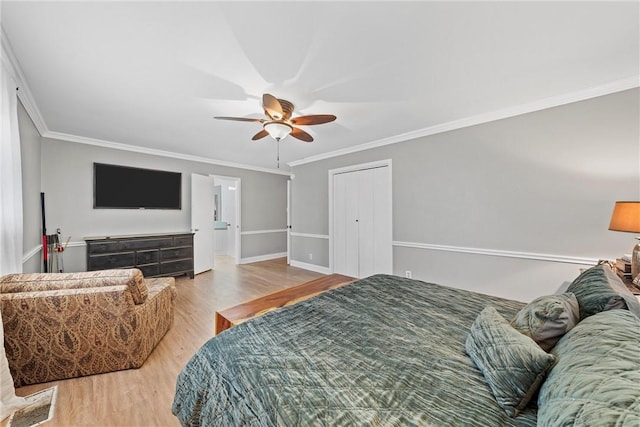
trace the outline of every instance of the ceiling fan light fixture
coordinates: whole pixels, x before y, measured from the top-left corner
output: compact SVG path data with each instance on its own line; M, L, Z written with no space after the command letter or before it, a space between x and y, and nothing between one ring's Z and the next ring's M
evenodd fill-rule
M282 122L269 122L263 125L265 131L266 130L269 134L269 135L277 141L279 141L285 138L292 132L293 128L289 124Z

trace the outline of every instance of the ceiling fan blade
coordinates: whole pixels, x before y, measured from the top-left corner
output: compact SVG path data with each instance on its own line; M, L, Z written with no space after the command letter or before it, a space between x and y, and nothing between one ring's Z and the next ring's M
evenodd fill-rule
M328 115L310 115L297 117L290 120L291 123L295 125L314 125L327 123L336 120L336 115Z
M263 129L253 136L252 139L253 141L261 139L269 135L269 133L265 130Z
M265 93L263 96L263 107L265 111L269 117L275 120L280 120L284 117L284 113L281 105L277 98L272 95Z
M308 133L301 129L293 127L293 128L290 135L295 138L301 140L305 142L311 142L313 141L313 137Z
M267 120L263 119L250 118L234 117L222 117L216 116L218 117L214 117L215 119L226 120L238 121L251 122L256 122L263 123Z

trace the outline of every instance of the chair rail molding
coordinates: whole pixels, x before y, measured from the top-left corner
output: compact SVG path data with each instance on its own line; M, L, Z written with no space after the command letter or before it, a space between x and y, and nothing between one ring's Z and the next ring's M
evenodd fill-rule
M403 247L417 249L451 252L464 253L479 255L513 258L562 263L585 265L595 265L599 260L595 258L577 257L573 256L550 254L501 250L491 249L455 246L399 241L393 241L393 247Z
M292 232L289 234L293 237L313 238L318 239L324 239L328 240L329 239L329 235L321 234L308 233L296 232Z
M287 229L268 229L264 230L244 231L240 233L242 236L249 235L265 234L276 233L282 233L287 231Z
M27 252L23 254L23 256L22 260L23 264L30 260L33 256L40 254L42 250L42 246L41 245L37 245ZM69 244L65 244L65 248L70 247L83 247L87 244L83 241L74 241L72 242L67 243Z

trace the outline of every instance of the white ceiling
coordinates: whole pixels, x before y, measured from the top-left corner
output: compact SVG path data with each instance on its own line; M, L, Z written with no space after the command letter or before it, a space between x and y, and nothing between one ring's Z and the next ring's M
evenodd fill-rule
M639 2L374 2L92 2L29 2L4 0L1 5L1 23L26 83L25 87L42 119L36 122L44 136L91 142L97 140L264 168L275 168L276 143L270 137L254 143L250 139L260 128L261 124L214 120L213 116L263 117L260 98L265 91L295 103L295 114L336 114L337 122L304 128L316 138L311 145L288 137L281 145L281 167L289 169L284 163L385 143L590 96L638 86L640 41Z

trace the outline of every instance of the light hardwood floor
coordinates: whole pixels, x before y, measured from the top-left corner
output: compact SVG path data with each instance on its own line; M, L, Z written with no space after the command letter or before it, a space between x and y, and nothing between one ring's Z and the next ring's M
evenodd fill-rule
M228 257L217 257L215 270L197 275L194 279L180 278L176 280L177 294L175 320L173 325L141 368L22 387L17 390L17 394L23 396L57 384L58 394L54 420L44 425L53 426L180 426L178 420L172 415L171 410L177 375L197 349L214 335L214 312L269 293L297 285L323 276L317 273L287 266L285 258L275 260L236 266Z

